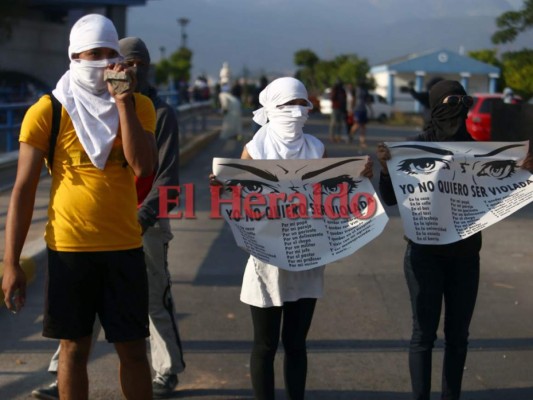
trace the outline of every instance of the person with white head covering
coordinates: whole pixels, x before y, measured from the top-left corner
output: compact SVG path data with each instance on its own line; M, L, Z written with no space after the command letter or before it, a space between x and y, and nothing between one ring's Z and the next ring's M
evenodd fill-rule
M21 126L18 168L6 224L3 288L7 307L15 312L21 309L25 303L26 277L20 265L20 255L31 220L36 190L44 160L47 158L52 180L45 238L48 249L47 276L43 336L60 339L61 351L58 370L59 395L61 399L88 398L87 360L91 344L91 334L96 315L100 319L108 341L114 344L120 360L120 376L122 391L126 399L147 399L152 397L150 366L147 359L145 339L148 335L148 298L146 268L142 249L141 228L137 220L137 199L134 177L152 175L157 159L154 135L155 125L155 110L149 98L133 92L136 77L121 62L117 32L112 22L102 15L90 14L79 19L71 29L68 55L71 61L69 69L60 79L52 96L46 95L28 109ZM104 79L105 70L120 74L126 72L132 84L121 92ZM60 115L54 112L56 100L60 106ZM53 124L56 114L59 118L59 125ZM56 132L56 142L50 139Z
M245 147L245 153L254 159L322 158L324 151L324 145L316 138L303 132L303 127L313 106L309 100L305 86L297 79L290 77L285 77L274 80L259 94L259 102L263 106L254 112L253 120L262 126L251 141Z
M317 299L323 296L324 276L324 266L297 272L285 270L263 262L251 255L245 269L240 298L242 302L250 305L254 331L254 341L250 363L252 385L256 399L275 399L274 360L279 341L280 331L285 352L284 373L286 393L289 399L299 400L304 398L307 367L306 337L311 324ZM312 106L305 87L301 81L291 77L284 77L275 80L265 87L258 97L262 107L255 111L253 119L262 126L250 142L245 145L241 159L319 159L325 156L325 145L318 139L302 131ZM215 176L211 175L212 185L219 184Z
M173 237L168 219L158 217L164 213L168 213L174 205L170 204L160 213L159 187L179 185L179 131L177 115L173 107L158 96L157 91L149 82L150 55L146 45L139 37L126 37L119 40L120 52L124 58L124 63L134 70L137 83L135 90L149 97L153 103L157 114L155 135L158 149L158 165L153 175L135 180L138 199L138 219L143 231L142 238L148 277L150 346L151 366L155 373L152 385L154 398L168 396L173 393L178 381L178 374L184 371L185 365L172 293L170 289L171 279L168 269L167 251L170 241ZM32 395L37 398L59 398L57 383L33 390ZM49 363L48 372L57 375L60 345ZM97 319L94 326L92 337L93 349L101 330L101 325Z
M510 87L506 87L503 91L503 95L504 103L509 104L513 104L515 103L515 99L514 92Z

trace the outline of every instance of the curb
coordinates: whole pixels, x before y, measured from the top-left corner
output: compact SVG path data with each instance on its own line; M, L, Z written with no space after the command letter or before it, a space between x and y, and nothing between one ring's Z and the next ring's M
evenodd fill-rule
M204 133L195 137L185 145L183 149L180 150L180 167L186 165L198 152L204 148L218 137L220 133L220 129L216 129L210 132Z
M25 245L21 257L20 264L26 275L27 285L35 279L36 271L37 261L46 255L46 245L43 237ZM196 136L180 150L180 167L186 165L195 155L218 137L220 133L220 129L215 129L213 131ZM0 261L0 284L3 277L3 263ZM4 297L2 293L0 297L0 307L4 307Z
M17 165L18 161L18 151L10 151L12 152L1 154L0 157L0 170L3 169L12 168L12 167Z

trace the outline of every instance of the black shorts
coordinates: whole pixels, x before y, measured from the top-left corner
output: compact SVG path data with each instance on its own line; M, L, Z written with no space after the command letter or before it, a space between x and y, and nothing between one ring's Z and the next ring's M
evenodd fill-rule
M356 120L359 124L367 124L368 120L368 115L366 110L357 110L359 111L355 111L354 116Z
M147 272L142 248L120 251L84 252L58 252L48 248L48 273L45 288L45 306L43 328L43 336L58 339L76 339L91 335L96 315L98 314L108 342L122 342L145 338L149 336Z

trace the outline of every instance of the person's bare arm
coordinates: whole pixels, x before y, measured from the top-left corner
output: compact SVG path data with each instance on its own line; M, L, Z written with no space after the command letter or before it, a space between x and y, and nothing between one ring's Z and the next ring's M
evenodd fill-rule
M379 143L377 147L377 158L380 164L381 168L381 172L385 175L389 175L388 167L387 165L387 161L390 160L391 156L390 151L387 146L383 143Z
M373 162L371 158L369 157L367 162L365 163L365 167L363 171L361 172L361 176L363 176L369 179L372 179L373 177Z
M243 151L241 155L241 159L246 159L250 160L253 159L249 153L248 152L245 146L243 149Z
M528 152L521 166L521 168L528 170L528 171L533 173L533 150L531 147L531 140L530 143L530 147Z
M381 195L383 201L386 205L391 206L397 204L397 200L394 191L391 178L388 170L387 161L391 159L391 154L389 148L383 143L379 143L377 148L377 152L376 156L381 166L381 170L379 178L379 191Z
M108 84L108 90L115 100L118 111L122 137L123 149L126 160L133 170L135 175L141 177L151 175L155 168L157 160L157 149L154 135L144 130L136 114L133 98L133 91L135 86L133 83L130 89L123 93L116 93L111 85L112 84ZM133 80L135 79L133 72L120 64L116 64L111 68L117 72L126 70Z
M8 209L5 231L4 271L2 285L6 307L11 310L16 310L24 305L26 290L26 276L20 265L20 256L32 219L36 193L44 158L44 152L25 143L20 143L17 174ZM17 305L12 302L12 298L18 289Z

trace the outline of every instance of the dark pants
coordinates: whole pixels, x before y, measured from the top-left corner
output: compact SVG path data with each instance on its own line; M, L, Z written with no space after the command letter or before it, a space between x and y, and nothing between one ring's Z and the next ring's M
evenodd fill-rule
M252 383L256 400L271 400L275 399L274 390L274 360L279 341L281 324L283 319L283 324L281 335L285 353L284 364L284 376L287 399L292 400L299 400L304 399L307 369L306 337L310 327L317 299L301 299L295 302L287 302L281 307L260 308L251 306L251 311L254 329L254 342L250 365Z
M432 352L440 319L443 297L445 307L444 330L445 341L441 400L457 400L460 396L463 371L467 353L469 328L475 305L479 281L479 253L465 257L437 255L430 253L423 246L408 244L404 260L404 270L411 299L413 319L413 329L409 352L409 366L414 400L429 400L431 389L431 368Z

